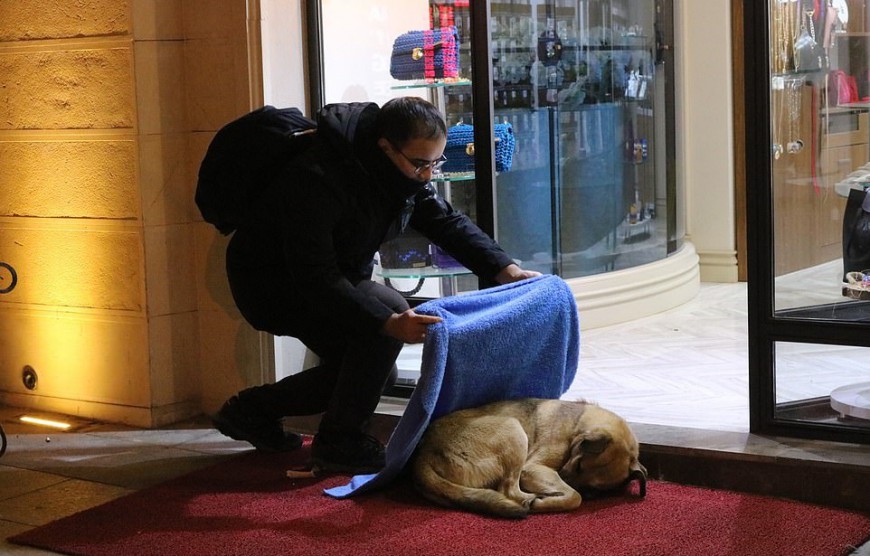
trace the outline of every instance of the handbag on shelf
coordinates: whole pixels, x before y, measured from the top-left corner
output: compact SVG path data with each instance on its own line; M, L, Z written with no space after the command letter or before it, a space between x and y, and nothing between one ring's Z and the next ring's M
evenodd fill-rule
M443 172L454 173L469 172L474 171L474 126L461 123L448 128L447 143L444 153L447 159L442 168ZM503 123L494 125L495 154L496 172L503 172L511 170L516 141L511 123Z
M844 214L842 233L843 281L848 282L849 273L866 269L870 269L870 197L865 189L850 189Z
M384 269L404 269L419 268L431 265L430 246L428 239L415 230L408 228L398 236L381 244L378 251L380 264Z
M457 32L455 25L438 29L411 31L404 33L395 39L392 47L390 63L390 73L396 80L415 80L424 79L429 80L451 78L457 78L459 74L459 44Z
M835 106L857 102L860 100L858 91L857 82L854 76L849 76L843 70L833 70L829 73L828 86L828 106Z
M794 44L794 62L796 71L809 72L818 71L824 69L826 65L827 56L823 48L816 42L814 30L812 33L808 32L806 26L802 24L799 34ZM810 20L810 25L813 25L812 20Z
M445 251L438 246L432 245L431 253L432 265L438 268L444 269L463 268L463 265Z

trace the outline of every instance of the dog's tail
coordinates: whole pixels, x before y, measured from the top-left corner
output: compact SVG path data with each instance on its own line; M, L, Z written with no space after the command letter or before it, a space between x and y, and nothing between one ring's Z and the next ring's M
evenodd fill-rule
M415 486L422 495L431 501L444 506L461 508L480 513L506 518L522 519L528 515L529 508L493 489L469 487L452 482L442 476L429 464L419 460L415 463L414 482Z

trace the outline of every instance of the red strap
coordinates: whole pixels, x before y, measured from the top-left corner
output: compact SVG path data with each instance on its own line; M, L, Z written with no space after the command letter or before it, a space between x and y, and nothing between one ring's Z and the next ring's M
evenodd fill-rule
M857 87L857 81L854 76L849 75L846 78L849 90L849 103L857 102L859 99L859 95Z
M434 31L430 30L424 30L423 33L424 65L424 78L428 81L435 79L434 48Z
M444 78L454 78L459 76L458 67L457 52L456 37L453 32L453 27L441 28L443 75Z
M439 8L440 29L441 28L449 27L454 25L454 10L453 6L444 5Z

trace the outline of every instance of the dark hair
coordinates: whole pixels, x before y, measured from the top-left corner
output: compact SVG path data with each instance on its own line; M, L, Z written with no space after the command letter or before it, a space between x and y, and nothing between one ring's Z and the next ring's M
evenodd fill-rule
M408 96L391 99L382 106L377 116L376 127L377 135L384 138L397 147L401 148L410 140L419 138L426 139L437 139L446 136L447 132L443 116L433 104L421 98Z

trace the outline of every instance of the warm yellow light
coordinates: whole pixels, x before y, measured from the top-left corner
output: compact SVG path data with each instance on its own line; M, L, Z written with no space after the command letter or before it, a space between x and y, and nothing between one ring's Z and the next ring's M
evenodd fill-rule
M71 426L70 424L58 421L51 420L28 416L22 416L19 420L24 423L32 424L37 425L49 427L61 430L68 430Z

